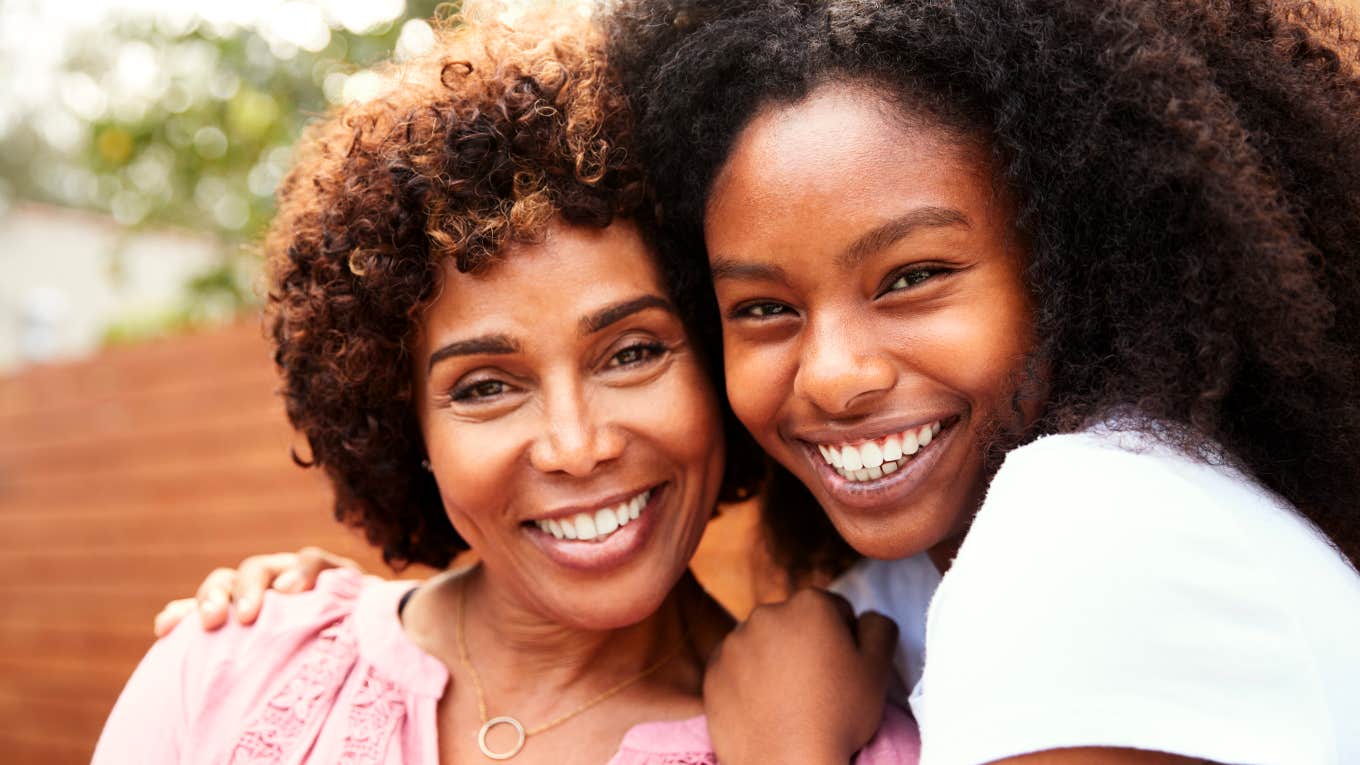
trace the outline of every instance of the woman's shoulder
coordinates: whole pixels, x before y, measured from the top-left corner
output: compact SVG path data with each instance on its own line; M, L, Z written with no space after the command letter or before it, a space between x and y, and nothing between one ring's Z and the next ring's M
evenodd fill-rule
M298 711L298 703L319 715L325 712L320 700L332 698L359 662L364 620L355 616L365 600L393 585L349 571L323 572L314 590L293 595L267 593L256 624L244 626L231 619L223 628L208 632L193 615L153 646L129 680L107 721L94 762L124 762L134 752L138 761L206 761L230 751L273 746L287 727L274 718Z

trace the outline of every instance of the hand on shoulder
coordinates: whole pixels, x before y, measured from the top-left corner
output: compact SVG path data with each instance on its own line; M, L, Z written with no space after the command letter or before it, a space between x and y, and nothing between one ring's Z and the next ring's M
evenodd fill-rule
M820 590L804 590L782 603L761 606L731 632L710 661L704 684L704 700L711 738L720 760L728 765L752 763L844 763L870 740L881 722L897 635L895 623L872 611L857 618L845 598Z
M258 616L265 591L270 589L287 593L305 592L314 588L319 574L327 569L346 568L362 573L362 568L353 560L310 545L296 552L255 555L245 559L234 569L222 567L211 571L200 585L194 597L172 600L155 617L153 626L156 637L165 637L186 617L197 611L204 629L211 631L222 627L233 612L240 625L252 625Z

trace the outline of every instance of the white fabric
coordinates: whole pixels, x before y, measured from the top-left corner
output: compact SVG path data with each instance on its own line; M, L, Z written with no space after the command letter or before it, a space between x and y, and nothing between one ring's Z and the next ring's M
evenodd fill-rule
M941 580L941 575L925 553L907 558L888 561L868 559L860 561L829 586L830 591L839 593L852 603L857 613L873 610L892 618L898 624L899 636L894 664L907 689L913 688L920 681L924 662L927 608ZM898 701L905 703L905 696Z
M1163 751L1222 763L1309 765L1360 763L1360 575L1290 506L1232 468L1203 464L1135 434L1102 431L1047 437L1010 453L929 609L924 677L911 698L923 735L922 765L972 765L1029 752L1073 746L1120 746Z

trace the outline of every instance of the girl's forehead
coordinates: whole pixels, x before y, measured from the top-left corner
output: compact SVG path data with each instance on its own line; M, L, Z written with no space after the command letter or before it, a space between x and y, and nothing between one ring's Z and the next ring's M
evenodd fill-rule
M799 102L766 109L741 133L714 184L706 209L705 230L711 257L718 259L753 249L814 248L829 237L854 235L904 217L950 218L972 226L1007 210L995 204L997 191L987 153L949 130L927 120L904 118L864 89L826 86ZM854 240L836 243L839 248L850 247Z

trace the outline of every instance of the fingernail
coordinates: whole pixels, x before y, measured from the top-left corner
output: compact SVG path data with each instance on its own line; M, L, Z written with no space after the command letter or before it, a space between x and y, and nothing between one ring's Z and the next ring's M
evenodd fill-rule
M221 593L212 593L203 600L201 607L207 611L219 611L223 609L227 606L227 600Z
M284 572L278 576L273 585L276 590L287 592L291 592L301 585L301 579L298 573L294 570L289 570Z
M237 608L238 612L247 612L253 610L256 602L254 598L249 596L244 596L237 600Z

